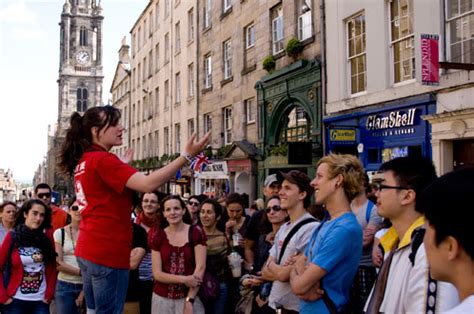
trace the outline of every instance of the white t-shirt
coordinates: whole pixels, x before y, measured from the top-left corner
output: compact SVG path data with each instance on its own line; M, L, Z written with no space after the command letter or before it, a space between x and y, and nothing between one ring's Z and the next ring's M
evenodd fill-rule
M289 282L273 281L272 288L269 297L269 306L275 309L277 304L282 305L285 309L290 310L299 311L299 298L293 293ZM314 221L303 226L295 233L287 245L280 264L284 264L286 260L298 253L304 253L306 247L313 232L319 224L319 222ZM315 218L308 213L306 213L293 223L289 222L282 225L275 236L274 244L270 250L269 255L274 258L275 262L278 264L279 255L284 241L292 228L300 222L309 218Z
M470 314L474 313L474 295L471 295L468 297L462 302L455 307L443 313L448 314Z
M40 249L35 247L21 247L18 249L23 266L23 278L14 296L15 299L30 301L42 301L45 297L46 287L44 257Z
M64 245L62 245L62 241L61 228L56 230L55 230L53 235L55 243L57 243L62 246L63 254L63 261L67 264L77 268L79 268L76 257L74 255L74 250L76 242L71 239L69 230L64 229ZM81 284L82 280L81 276L72 275L64 272L59 272L58 277L59 280L71 283L77 284Z

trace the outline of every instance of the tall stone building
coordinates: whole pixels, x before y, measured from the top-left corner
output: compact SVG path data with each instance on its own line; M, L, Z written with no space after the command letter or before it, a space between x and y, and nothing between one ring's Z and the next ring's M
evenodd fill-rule
M474 8L470 0L424 1L405 0L380 1L376 2L335 0L325 2L326 29L327 99L324 119L327 151L357 154L368 171L377 171L382 163L396 157L410 155L420 155L431 158L440 174L453 170L461 166L474 164L474 82L473 75L474 52L473 48Z
M57 157L62 145L66 131L69 126L69 118L74 111L82 113L91 107L100 105L102 97L102 82L103 78L102 67L102 25L103 19L100 1L92 0L66 0L61 14L60 29L60 51L58 89L58 120L54 136L48 140L47 182L56 190L63 194L72 194L71 179L62 175L57 167Z

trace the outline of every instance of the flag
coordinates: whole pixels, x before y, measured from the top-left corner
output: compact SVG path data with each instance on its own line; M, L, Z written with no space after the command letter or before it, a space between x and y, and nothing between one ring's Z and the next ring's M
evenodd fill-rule
M207 157L201 152L201 153L192 158L190 165L190 168L195 171L198 172L202 172L206 167L210 163Z
M226 179L225 189L225 193L228 195L230 192L230 183L229 179Z

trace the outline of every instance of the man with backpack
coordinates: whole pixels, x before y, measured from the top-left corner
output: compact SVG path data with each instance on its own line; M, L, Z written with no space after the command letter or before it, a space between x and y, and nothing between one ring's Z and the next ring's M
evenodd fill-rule
M372 249L374 241L374 235L380 228L383 219L378 215L376 205L372 201L368 199L367 194L370 190L369 179L366 173L363 178L361 192L351 201L351 209L363 231L363 243L362 254L357 272L350 293L350 307L357 313L361 313L377 276L376 268L372 262Z
M262 276L264 280L273 282L271 290L268 298L269 302L269 306L273 309L281 309L285 313L299 313L299 298L291 291L291 287L289 282L292 266L284 264L292 257L304 251L313 231L319 224L307 211L311 201L311 197L314 191L310 184L311 180L304 172L293 170L286 173L282 173L283 180L279 194L281 201L281 208L286 209L290 217L290 221L282 225L275 236L274 244L270 250L270 254L268 260L262 269Z
M451 285L433 280L430 275L425 249L422 242L425 230L423 213L417 205L417 201L424 189L437 178L434 166L430 160L418 157L399 157L382 164L380 169L383 173L383 180L378 184L377 201L378 212L382 217L390 219L393 225L380 240L384 253L384 261L380 269L377 280L364 308L367 313L416 313L436 313L449 309L458 302L455 288Z

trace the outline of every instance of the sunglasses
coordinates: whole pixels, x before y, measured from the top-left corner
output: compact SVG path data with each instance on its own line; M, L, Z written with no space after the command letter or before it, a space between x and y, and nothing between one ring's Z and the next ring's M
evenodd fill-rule
M41 193L37 194L38 198L41 199L45 198L49 198L51 197L51 193Z
M197 202L188 202L189 205L197 207L201 204Z
M267 214L270 213L271 209L272 210L276 212L278 212L282 209L279 205L275 205L271 207L267 207L265 210Z
M79 209L80 208L76 205L74 205L69 208L73 211L78 211Z

